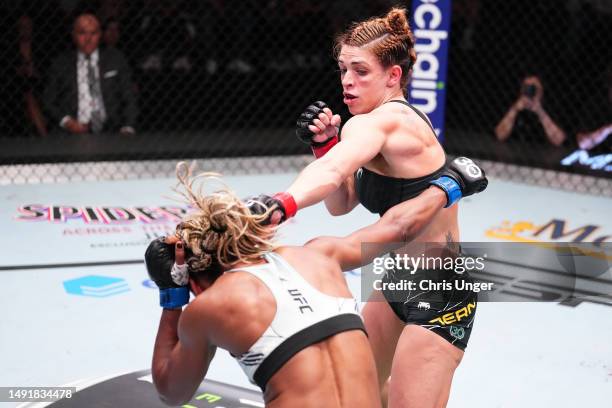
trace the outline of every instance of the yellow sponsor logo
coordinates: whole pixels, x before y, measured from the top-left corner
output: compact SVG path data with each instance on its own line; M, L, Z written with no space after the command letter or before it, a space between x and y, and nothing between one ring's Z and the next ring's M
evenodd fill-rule
M529 221L521 221L515 222L503 221L500 226L493 227L485 231L486 237L510 241L531 244L559 251L567 251L571 252L577 250L570 247L566 248L560 247L557 243L585 243L589 242L594 246L593 250L587 250L583 247L580 247L580 253L597 258L611 260L610 256L598 249L605 243L612 242L612 235L603 233L600 230L601 226L589 224L574 228L568 226L568 221L559 219L553 219L543 225L537 225Z
M453 312L450 312L429 321L429 323L438 323L443 326L458 322L467 317L471 315L476 306L475 301L470 303L466 306Z
M494 238L516 242L538 242L538 240L533 237L533 232L539 228L529 221L521 221L512 223L509 221L503 221L500 226L491 228L486 231L485 235L490 238Z
M529 221L519 221L513 223L509 221L503 221L500 226L488 229L485 233L487 237L519 242L540 242L544 240L571 242L577 243L590 241L597 245L604 242L608 242L612 239L612 235L606 235L596 236L595 232L601 228L597 225L586 225L571 229L567 225L567 221L558 219L553 219L547 223L542 225L536 225Z
M576 243L585 242L591 242L598 246L605 242L612 242L612 235L606 234L601 234L600 226L588 224L575 228L569 228L567 220L557 219L553 219L542 225L537 225L529 221L521 221L515 222L503 221L500 226L490 228L484 233L487 237L500 239L517 242L532 242L553 241L572 242Z

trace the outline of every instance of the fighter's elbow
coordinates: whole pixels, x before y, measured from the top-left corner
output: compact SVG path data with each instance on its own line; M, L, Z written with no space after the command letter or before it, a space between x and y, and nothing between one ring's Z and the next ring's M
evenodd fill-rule
M168 389L162 382L154 380L154 384L160 401L169 406L175 406L180 405L180 401L176 401L176 399L170 394Z
M152 380L160 400L166 405L171 406L179 406L189 401L178 395L171 385L169 380L170 380L168 375L166 375L165 368L163 365L154 365L152 369Z
M390 210L385 213L377 223L380 229L385 231L386 235L391 241L398 242L402 241L405 234L406 227L406 223L402 216L400 212L395 210L395 208L391 208Z
M344 181L351 173L350 169L345 165L337 160L332 160L324 156L316 162L322 169L325 176L325 180L329 183L333 184L335 189L340 188L340 187Z
M413 212L399 211L393 208L384 215L383 219L385 222L385 227L394 237L395 241L400 242L409 242L415 239L418 235L425 220L422 214Z
M192 396L180 395L175 392L173 392L167 387L165 387L157 382L155 382L155 386L160 400L167 406L182 406L186 404L190 401L191 397Z
M413 222L412 224L403 226L400 231L400 237L399 241L406 243L413 241L419 234L422 224L418 222Z
M346 214L351 211L347 208L336 205L327 204L326 202L326 207L330 215L335 216L341 216Z
M189 400L190 399L184 400L172 399L164 395L160 394L159 393L160 401L163 403L168 406L174 407L177 406L182 406L186 404Z

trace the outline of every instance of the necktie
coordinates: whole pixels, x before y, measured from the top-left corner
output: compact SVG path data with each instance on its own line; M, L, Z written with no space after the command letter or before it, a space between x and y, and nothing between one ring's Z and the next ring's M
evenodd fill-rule
M103 125L103 121L101 109L101 100L102 102L100 84L95 74L95 68L90 57L88 55L87 62L87 74L89 90L92 100L92 108L90 126L92 133L99 133L102 129Z

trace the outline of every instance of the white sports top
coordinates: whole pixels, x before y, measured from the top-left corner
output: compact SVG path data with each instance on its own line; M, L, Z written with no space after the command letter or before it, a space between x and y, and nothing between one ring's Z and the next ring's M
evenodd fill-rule
M270 378L296 353L309 346L341 332L359 329L365 331L362 320L359 314L357 301L353 298L336 297L327 295L314 288L281 256L273 252L264 253L264 258L268 263L233 269L227 272L241 271L250 273L262 281L272 293L276 301L276 313L270 325L259 339L252 345L248 351L238 356L234 356L252 383L264 389Z

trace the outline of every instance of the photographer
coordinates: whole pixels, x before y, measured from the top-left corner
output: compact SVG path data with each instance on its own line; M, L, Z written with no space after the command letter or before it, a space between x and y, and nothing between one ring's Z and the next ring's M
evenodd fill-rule
M511 137L519 138L527 142L541 144L545 141L544 137L553 145L558 146L562 144L566 138L565 132L556 124L546 111L542 105L543 93L543 87L540 79L536 76L527 76L522 81L519 97L513 104L495 128L495 135L499 141L504 141Z

